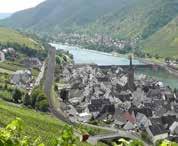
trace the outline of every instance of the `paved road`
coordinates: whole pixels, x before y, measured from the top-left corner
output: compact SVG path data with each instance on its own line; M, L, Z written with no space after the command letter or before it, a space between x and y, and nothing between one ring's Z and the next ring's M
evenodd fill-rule
M46 64L46 62L44 61L42 66L40 70L40 72L37 78L36 79L35 84L34 82L34 87L38 86L40 83L40 82L42 79L44 75Z
M110 140L122 138L137 139L139 138L135 136L128 132L122 131L118 130L120 131L114 133L102 135L93 136L89 137L88 142L94 145L96 145L98 141L103 140Z

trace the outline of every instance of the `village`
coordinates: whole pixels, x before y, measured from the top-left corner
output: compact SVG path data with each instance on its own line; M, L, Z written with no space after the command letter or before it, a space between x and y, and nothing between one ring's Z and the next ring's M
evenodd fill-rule
M62 42L72 44L81 44L100 45L104 46L103 45L107 47L116 48L118 50L123 50L127 47L132 45L136 43L134 42L137 40L132 41L132 43L131 43L128 41L116 39L113 39L112 37L104 35L96 34L94 36L90 36L85 34L80 35L82 34L74 33L68 34L62 33L58 33L56 37L61 39L60 42ZM54 41L55 39L55 38L53 39Z
M35 76L38 76L38 72L40 72L43 65L42 61L40 61L40 59L36 57L29 57L27 56L20 60L18 58L19 52L18 52L13 48L1 48L0 55L0 62L3 64L5 62L9 63L14 62L17 64L15 65L19 65L14 71L10 73L10 79L9 83L13 85L17 88L21 88L28 91L32 90L32 89L34 86L36 78ZM5 72L9 70L7 69L2 70ZM31 73L34 71L32 70L35 70L35 74ZM18 68L19 66L19 70Z
M63 111L67 114L70 121L75 123L79 122L92 124L105 127L109 127L133 132L140 135L145 135L153 143L162 139L166 139L178 141L178 91L166 86L161 82L154 79L151 79L144 75L135 75L134 68L132 64L132 59L130 56L130 64L129 69L123 69L118 66L110 67L111 68L99 66L93 64L87 65L66 65L63 69L60 75L60 83L56 83L58 96L62 106Z

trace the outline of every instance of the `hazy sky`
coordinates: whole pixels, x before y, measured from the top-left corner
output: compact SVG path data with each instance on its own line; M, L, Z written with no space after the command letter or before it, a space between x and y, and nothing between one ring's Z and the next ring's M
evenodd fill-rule
M43 1L45 0L0 0L0 13L7 13L11 12L10 13L25 9L36 6L37 5Z

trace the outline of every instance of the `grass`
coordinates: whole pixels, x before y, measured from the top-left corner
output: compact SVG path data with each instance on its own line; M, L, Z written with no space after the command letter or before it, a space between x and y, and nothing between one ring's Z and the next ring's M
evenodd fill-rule
M4 62L0 62L0 71L1 73L5 73L12 74L18 70L23 70L26 68L24 66L17 62L6 61ZM38 69L32 69L32 75L36 77L37 75L38 77L39 71Z
M52 140L59 135L61 130L65 124L65 123L59 120L53 116L52 115L39 112L37 112L34 110L18 106L16 106L13 104L8 103L1 100L0 101L0 116L1 114L0 122L0 126L4 126L17 117L21 118L23 120L24 124L24 129L23 134L31 136L33 138L39 137L40 136L42 140L47 146L51 146L51 145L50 141ZM78 146L91 146L91 145L86 143L82 143L78 142ZM105 146L104 144L100 143L96 146Z
M16 43L22 46L24 46L24 45L30 48L40 50L44 48L39 44L39 43L32 39L25 36L14 30L0 27L0 43L5 44L8 42L11 43Z
M11 72L14 72L18 70L22 70L25 68L23 66L15 62L5 61L6 62L1 62L0 64L0 68L3 69L7 70Z
M6 69L0 68L0 73L14 74L12 73L14 72Z

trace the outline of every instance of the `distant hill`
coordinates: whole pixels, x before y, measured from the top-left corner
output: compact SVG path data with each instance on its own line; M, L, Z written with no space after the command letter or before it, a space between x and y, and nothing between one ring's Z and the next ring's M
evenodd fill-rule
M163 48L161 44L166 43L166 48L169 48L169 52L175 52L172 50L176 50L177 44L173 34L169 34L169 40L164 41L162 34L169 29L170 24L177 18L178 14L178 0L108 0L53 0L47 0L36 7L16 13L10 17L0 22L0 25L16 28L20 29L19 28L31 31L35 31L37 33L45 33L50 35L55 34L59 32L70 32L85 33L93 35L97 33L101 34L110 35L117 38L126 39L134 39L136 38L142 40L142 47L147 48L152 48L151 52L155 50L156 51L161 49L165 50L162 55L165 56L164 52L167 52L167 49ZM158 44L153 46L154 41ZM173 27L177 30L177 25Z
M177 17L174 19L169 23L147 39L145 40L141 43L142 49L143 47L145 51L154 55L157 54L158 54L164 57L171 57L178 58L178 17Z
M13 14L9 13L0 13L0 20L3 19L4 19L11 16Z
M14 30L0 27L0 44L15 43L19 44L19 45L28 47L32 49L36 49L39 50L44 48L39 44L41 43L35 42L37 41L32 39L32 38L25 36L18 32Z

